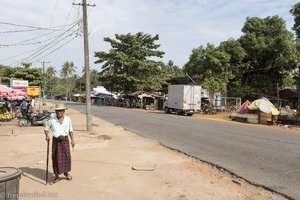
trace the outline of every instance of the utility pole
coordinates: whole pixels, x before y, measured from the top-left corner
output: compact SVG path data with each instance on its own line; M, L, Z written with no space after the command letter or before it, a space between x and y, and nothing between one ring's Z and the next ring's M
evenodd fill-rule
M226 64L225 65L225 75L224 90L224 101L225 111L227 111L227 106L226 108L227 104L227 84L228 80L227 73L227 69L229 65L228 63Z
M277 98L278 106L278 110L280 107L280 103L279 90L280 92L279 88L279 84L277 82Z
M84 64L85 68L86 84L86 127L88 132L91 132L92 130L92 121L91 110L90 83L90 74L89 59L89 55L88 36L88 29L87 14L87 10L86 6L91 6L95 7L97 5L88 5L86 2L86 0L82 0L82 4L74 4L73 2L73 5L79 5L83 7L83 24L84 44Z

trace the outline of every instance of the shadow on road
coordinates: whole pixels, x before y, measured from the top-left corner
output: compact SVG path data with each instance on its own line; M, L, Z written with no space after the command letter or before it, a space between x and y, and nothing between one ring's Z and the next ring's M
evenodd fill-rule
M21 174L25 177L30 179L41 184L46 185L46 170L37 168L23 167L22 167L18 169L20 169L24 172ZM53 175L53 173L48 172L48 176L50 180L51 179Z

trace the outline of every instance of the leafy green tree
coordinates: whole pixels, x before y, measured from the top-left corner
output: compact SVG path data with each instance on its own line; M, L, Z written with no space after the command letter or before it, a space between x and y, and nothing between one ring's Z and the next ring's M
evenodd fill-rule
M0 74L1 82L2 84L9 85L10 82L11 74L13 74L15 69L11 67L7 66L0 65Z
M296 89L296 80L295 80L293 75L290 73L286 75L283 80L283 84L282 87L285 88L289 88Z
M294 74L294 78L296 81L296 85L298 93L298 105L300 105L300 3L296 3L290 11L290 12L294 17L294 25L292 29L294 30L296 34L295 51L294 63L295 69ZM300 111L300 106L298 106L297 114L298 113L299 115Z
M217 91L218 92L222 91L224 87L224 83L222 79L214 76L213 75L211 71L207 71L209 72L206 72L206 76L203 82L203 88L207 90L209 93L210 102L214 102L215 98L214 95Z
M75 80L75 88L77 90L73 92L77 93L81 93L79 94L85 93L85 84L86 86L85 80L85 76L80 76L82 77L77 77Z
M218 47L219 51L223 53L225 58L222 66L222 70L221 77L224 77L224 91L227 90L227 96L243 96L243 94L238 94L240 87L244 87L244 85L241 85L242 72L249 67L247 64L243 63L244 58L246 57L246 53L239 42L238 41L233 39L228 40L220 43L220 46Z
M162 63L161 62L162 72L163 72L162 75L165 79L167 81L174 77L183 77L184 75L184 73L177 65L176 66L172 60L170 60L166 63L168 64Z
M242 30L244 34L240 37L239 41L246 52L246 56L243 62L248 66L248 70L243 71L243 76L240 83L241 85L250 86L251 90L259 96L272 93L272 92L276 91L276 85L278 82L280 86L282 86L285 75L294 68L291 62L293 62L293 55L294 51L292 33L287 30L283 19L278 16L272 16L264 18L253 17L247 19ZM253 95L252 98L256 96Z
M32 65L32 63L28 63L22 62L24 63L21 63L24 68L30 68Z
M199 84L203 84L203 87L209 91L211 100L213 101L213 93L225 91L225 87L229 81L235 78L238 79L240 72L244 67L242 61L245 56L245 52L238 41L231 39L221 43L219 47L209 44L205 47L201 45L199 48L193 49L189 60L184 67L184 71L194 78Z
M161 70L160 62L152 60L150 59L156 57L161 58L164 54L164 52L157 50L160 46L160 45L154 43L160 39L158 35L153 36L139 32L134 35L129 33L125 35L123 34L116 34L114 39L106 37L103 41L110 43L111 48L108 53L102 51L100 52L95 52L95 56L98 60L94 63L102 63L101 80L103 83L109 90L118 92L131 90L132 91L139 89L148 89L159 88L164 81L160 76L162 71Z
M294 24L292 28L295 31L297 39L300 39L300 3L296 3L290 11L290 12L294 17Z
M94 69L92 69L90 73L91 87L92 88L93 88L99 85L100 83L100 75L98 71Z
M9 85L9 84L10 79L23 80L28 80L30 86L39 86L40 83L42 79L42 72L41 68L34 68L24 67L26 68L20 67L0 66L0 76L2 79L2 83Z
M214 48L215 47L211 44L207 44L207 47L201 46L197 48L192 49L192 52L189 58L189 61L184 65L183 69L184 73L188 73L189 75L195 79L200 83L204 83L203 82L205 78L205 73L210 67L209 63L207 61L210 53L210 49Z
M223 65L229 61L229 57L221 51L212 44L207 44L207 47L201 46L197 49L193 49L191 54L189 60L184 67L184 71L200 84L202 84L204 89L209 90L210 101L213 102L214 100L214 93L223 91L224 85L224 79L225 77L223 73L226 70L223 70Z

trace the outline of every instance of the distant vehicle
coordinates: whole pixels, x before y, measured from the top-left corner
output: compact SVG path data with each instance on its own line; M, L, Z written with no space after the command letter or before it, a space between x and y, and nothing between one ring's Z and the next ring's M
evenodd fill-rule
M55 100L66 100L66 96L64 95L56 95L55 98Z
M51 95L45 95L44 98L47 99L51 99Z
M165 113L170 113L174 112L177 114L185 114L189 116L191 116L195 113L199 112L201 109L201 86L197 85L169 85L168 88L168 98L164 103L163 107L165 111Z

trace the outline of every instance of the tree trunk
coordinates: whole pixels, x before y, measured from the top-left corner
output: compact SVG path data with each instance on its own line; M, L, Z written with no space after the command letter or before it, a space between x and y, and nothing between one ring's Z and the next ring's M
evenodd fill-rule
M209 91L209 102L210 100L209 104L212 106L216 105L215 104L215 92L213 91Z

